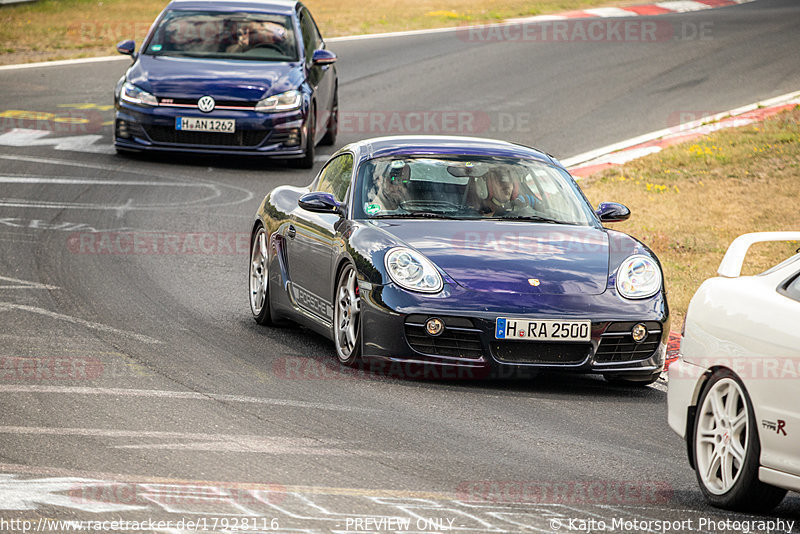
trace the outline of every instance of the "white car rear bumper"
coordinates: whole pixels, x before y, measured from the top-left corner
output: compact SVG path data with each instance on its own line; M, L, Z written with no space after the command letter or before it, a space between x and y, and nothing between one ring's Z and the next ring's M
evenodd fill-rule
M699 393L700 381L707 368L688 363L680 357L668 367L668 422L671 428L682 437L686 438L687 408L696 404Z

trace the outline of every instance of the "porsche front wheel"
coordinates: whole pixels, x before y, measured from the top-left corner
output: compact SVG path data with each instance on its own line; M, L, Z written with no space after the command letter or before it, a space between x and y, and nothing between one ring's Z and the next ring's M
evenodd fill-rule
M333 327L337 356L341 364L348 366L354 366L360 361L361 339L361 305L355 268L351 265L347 265L340 273L337 282L335 297L334 323Z
M251 255L249 269L249 300L252 313L256 322L262 325L271 324L268 284L268 239L264 226L259 226L253 235L251 243Z

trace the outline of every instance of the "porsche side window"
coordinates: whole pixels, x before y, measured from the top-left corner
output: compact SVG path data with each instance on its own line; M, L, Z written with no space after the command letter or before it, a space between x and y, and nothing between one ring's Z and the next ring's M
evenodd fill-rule
M332 193L338 202L345 202L351 181L351 177L353 168L353 156L350 154L343 154L328 163L321 173L317 185L316 190L322 192Z

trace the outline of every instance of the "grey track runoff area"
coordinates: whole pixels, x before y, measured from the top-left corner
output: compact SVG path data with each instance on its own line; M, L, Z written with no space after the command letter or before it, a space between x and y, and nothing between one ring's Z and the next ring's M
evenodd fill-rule
M725 513L705 507L680 440L667 426L664 384L641 389L611 387L595 377L550 375L534 380L467 381L399 379L340 371L330 342L298 327L260 328L251 320L246 298L247 245L252 217L265 192L279 184L307 184L313 174L266 162L180 156L134 159L116 157L110 149L112 89L128 62L107 62L0 71L0 489L0 519L148 519L275 517L281 528L320 532L357 529L354 519L408 518L419 531L418 518L441 520L465 532L553 531L554 520L689 520L682 528L718 532L707 520L799 519L800 500L794 495L770 518ZM704 38L635 42L474 41L457 32L334 42L329 47L339 55L340 103L345 122L338 144L386 133L416 133L412 114L428 112L429 129L447 112L473 119L472 131L452 131L533 144L561 158L678 123L680 117L721 111L799 89L800 5L792 1L759 0L750 4L702 12L641 19ZM59 117L87 118L74 127L52 121ZM654 522L640 530L659 531Z

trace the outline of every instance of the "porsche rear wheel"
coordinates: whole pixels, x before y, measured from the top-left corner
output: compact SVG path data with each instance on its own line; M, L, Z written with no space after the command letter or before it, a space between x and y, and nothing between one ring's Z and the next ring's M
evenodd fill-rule
M349 263L340 273L337 281L334 316L334 339L336 347L337 356L341 364L348 366L354 366L360 361L361 343L361 311L359 291L355 268Z
M249 300L252 313L256 322L262 325L271 324L271 318L268 285L268 263L269 259L268 250L268 238L264 227L259 225L253 236L251 243L251 255L249 269Z
M729 372L716 371L711 377L699 401L693 436L694 454L697 480L707 501L717 507L734 510L767 511L778 505L785 495L786 491L763 483L758 480L760 457L760 444L752 405L741 381Z

